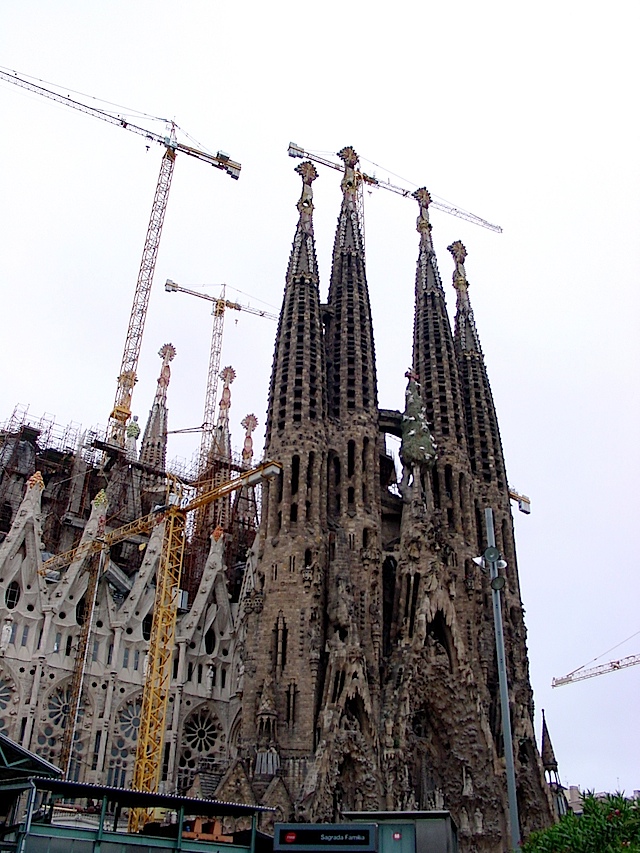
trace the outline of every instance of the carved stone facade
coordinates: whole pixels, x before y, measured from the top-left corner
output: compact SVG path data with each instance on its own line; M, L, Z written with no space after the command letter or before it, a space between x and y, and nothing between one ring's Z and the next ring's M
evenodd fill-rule
M345 168L327 304L321 301L313 228L313 164L299 165L303 188L276 340L267 419L266 456L282 463L283 474L263 488L261 524L255 542L256 506L252 494L239 494L223 536L219 518L207 555L187 554L189 603L178 615L163 771L164 789L274 806L277 819L334 820L345 810L449 808L460 829L462 851L507 851L506 785L489 578L472 561L486 546L483 508L494 508L497 544L508 564L502 600L520 814L523 833L549 823L553 807L534 737L533 710L509 496L497 420L469 297L463 244L452 244L457 308L453 334L432 243L427 190L417 190L419 247L415 287L414 348L403 413L378 408L374 340L357 199L357 154L347 147L340 152ZM68 718L69 690L86 606L87 566L80 558L56 572L41 573L43 559L147 513L164 494L169 363L176 352L166 344L158 388L138 455L139 426L130 424L125 449L102 467L77 449L54 450L28 424L0 434L0 672L0 725L5 733L55 762ZM160 525L148 536L137 535L112 548L97 594L70 773L73 778L124 786L131 782L162 532ZM401 479L386 448L385 434L401 438ZM220 426L227 450L230 376L227 372ZM245 418L245 466L250 463L255 416Z
M533 710L507 482L495 411L468 294L462 243L451 246L458 303L453 335L431 239L427 190L417 190L419 249L415 289L414 351L404 413L378 410L373 335L357 201L357 154L348 147L339 153L346 166L327 305L321 304L312 224L314 168L308 163L297 167L303 181L300 215L287 274L270 391L266 455L283 463L283 476L267 486L257 550L258 608L244 610L245 668L250 677L243 694L241 757L254 790L262 790L270 777L283 780L297 819L336 820L342 810L450 808L460 829L463 850L495 851L507 848L506 790L490 582L471 559L485 550L484 507L494 509L498 544L509 565L503 606L522 831L548 824L552 806L534 736ZM385 432L401 437L403 476L398 485L385 447Z

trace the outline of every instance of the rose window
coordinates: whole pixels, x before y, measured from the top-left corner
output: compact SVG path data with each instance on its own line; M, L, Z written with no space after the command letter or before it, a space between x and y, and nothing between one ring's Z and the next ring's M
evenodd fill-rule
M107 785L122 787L126 786L127 771L133 766L140 724L141 706L141 698L123 704L118 713L116 727L111 744L109 755L109 765L107 775Z
M55 764L59 759L65 729L69 723L71 685L59 685L49 696L37 737L37 743L36 752L42 757ZM81 736L82 728L78 725L74 734L73 746L68 778L73 781L79 781L81 767L84 762L85 739ZM78 714L78 724L82 720L84 709L81 704Z
M184 724L182 740L183 744L179 761L179 778L178 783L179 789L183 791L189 788L198 769L202 766L206 766L207 759L211 760L218 757L224 746L224 737L220 723L215 714L207 707L203 706L190 715L186 720Z

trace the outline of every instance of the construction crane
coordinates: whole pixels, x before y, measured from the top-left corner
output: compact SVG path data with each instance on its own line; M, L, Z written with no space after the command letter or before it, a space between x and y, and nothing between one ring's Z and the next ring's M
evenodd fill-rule
M241 165L230 159L229 155L221 151L214 155L177 141L174 122L169 122L171 129L168 136L162 136L139 126L118 115L88 105L19 77L16 73L0 70L0 79L99 119L126 129L166 148L162 159L141 261L126 337L114 404L110 414L107 432L107 443L124 448L126 426L131 414L131 404L142 338L159 245L177 153L183 153L224 171L234 179L239 179Z
M141 715L140 736L134 771L134 787L147 791L157 791L166 717L170 671L185 540L186 517L188 513L226 496L238 489L277 475L281 468L278 462L266 461L196 498L182 508L179 482L173 477L173 488L169 491L166 504L155 508L153 512L45 561L39 571L49 580L58 580L52 573L79 560L89 558L87 587L85 593L85 610L77 647L68 701L68 719L70 724L66 727L61 748L60 765L67 778L70 772L73 746L78 723L81 697L86 668L87 656L99 581L103 574L109 547L138 534L150 532L155 525L165 521L162 553L156 581L156 592ZM136 827L145 822L145 817L137 817Z
M217 387L219 374L225 311L229 309L243 312L273 320L279 320L277 315L266 311L237 303L226 299L225 291L226 285L221 285L222 289L221 295L217 297L180 286L168 278L165 284L166 292L181 292L204 299L212 303L213 326L202 429L198 470L199 475L204 474L213 446L216 415Z
M77 646L68 698L68 723L65 728L61 745L60 766L68 780L71 768L73 745L79 720L80 704L86 668L89 643L97 597L98 583L104 572L106 557L110 547L133 536L148 532L163 518L157 509L152 513L86 542L71 550L55 556L45 561L39 571L48 581L59 580L59 570L79 560L89 559L87 571L88 577L84 596L85 606L82 623Z
M81 558L97 554L103 547L108 549L114 545L130 537L149 532L157 522L159 512L155 510L149 514L106 533L100 539L90 540L80 544L73 549L51 557L44 561L39 571L40 574L53 581L58 579L53 573Z
M381 181L356 167L355 173L358 184L359 213L362 214L362 190L365 185L372 188L380 188L389 190L406 198L411 198L414 190L392 184L388 181ZM437 209L495 232L502 233L502 228L487 221L469 212L456 207L443 201L432 199L430 206ZM289 142L288 153L290 157L307 159L341 172L344 172L344 164L309 152L293 142ZM360 219L362 228L364 220L361 214Z
M143 694L132 788L137 790L155 792L159 786L171 671L179 593L185 542L186 518L188 513L225 496L245 485L254 485L262 480L274 477L283 469L276 461L267 461L195 498L183 507L179 487L170 494L167 505L163 508L165 516L162 553L156 579L156 591ZM132 809L129 818L129 831L136 832L150 819L150 813L140 809Z
M632 655L616 660L612 660L604 664L586 669L582 667L562 677L552 679L552 688L574 683L586 679L622 669L635 665L640 664L640 654Z
M509 487L509 495L510 499L517 501L518 505L518 509L525 514L531 514L531 500L528 496L519 493L515 490Z

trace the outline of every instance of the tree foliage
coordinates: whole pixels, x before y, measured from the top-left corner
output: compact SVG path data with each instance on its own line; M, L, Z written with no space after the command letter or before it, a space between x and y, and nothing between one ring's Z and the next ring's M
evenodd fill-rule
M583 799L583 815L577 816L571 811L561 819L559 823L549 828L532 834L522 846L523 853L612 853L622 851L633 853L640 853L640 799L626 799L622 794L608 795L602 799L597 798L592 794L586 794Z

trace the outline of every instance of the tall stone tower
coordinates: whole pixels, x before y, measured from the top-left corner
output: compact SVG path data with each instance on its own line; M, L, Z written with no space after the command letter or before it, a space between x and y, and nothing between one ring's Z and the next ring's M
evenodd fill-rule
M533 710L507 482L496 415L469 296L464 245L449 246L455 262L453 281L458 297L453 335L431 238L428 191L417 190L419 249L415 288L414 344L404 413L378 409L373 331L357 203L357 154L349 147L339 153L345 167L327 305L321 305L312 219L312 183L318 175L310 162L297 166L304 185L276 342L268 412L266 455L283 463L282 477L266 486L251 589L245 589L244 618L245 654L240 755L253 796L307 820L336 819L343 809L396 809L442 807L450 809L460 829L463 850L492 851L507 849L506 789L490 587L472 558L485 549L484 507L494 508L498 546L509 563L503 605L520 813L523 832L550 822L552 804L534 737ZM396 486L384 438L386 432L402 437L403 478Z

